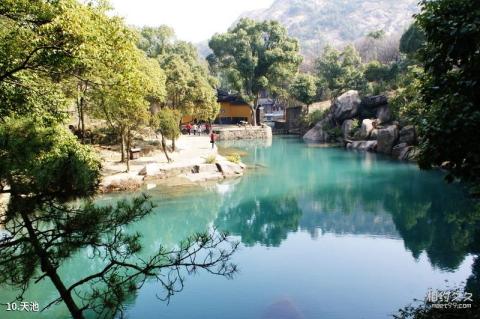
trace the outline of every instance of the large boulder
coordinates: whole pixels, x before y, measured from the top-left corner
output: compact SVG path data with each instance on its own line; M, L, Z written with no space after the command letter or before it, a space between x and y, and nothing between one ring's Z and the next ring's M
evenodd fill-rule
M352 119L348 119L343 122L341 127L342 131L343 137L346 138L350 137L353 126L354 121Z
M331 137L327 130L327 129L330 125L331 117L330 115L324 119L319 122L303 136L303 139L308 142L315 142L326 143L330 142L332 138Z
M392 155L394 158L401 159L402 155L408 147L409 146L405 143L401 143L396 145L392 148Z
M413 148L412 146L408 146L406 143L399 143L392 148L392 156L397 159L402 160L407 160L408 158L408 154Z
M374 120L368 119L364 119L362 122L360 130L360 138L365 139L369 139L370 136L372 131L374 130Z
M336 98L333 103L331 110L333 115L334 122L341 123L347 119L351 119L358 115L359 110L359 106L361 102L360 95L359 97L359 92L354 90L350 90Z
M373 96L369 96L363 97L361 101L361 105L363 108L370 109L374 109L380 106L388 104L388 98L384 95L377 95Z
M363 97L361 103L359 107L359 114L360 118L364 119L367 118L372 118L376 117L377 113L377 109L380 107L388 104L388 100L386 96L384 95L378 95L374 96L369 96Z
M413 125L409 125L404 127L399 131L399 143L405 143L408 145L415 145L416 143L416 133L415 128Z
M239 176L243 174L244 169L242 165L225 160L220 160L222 161L217 161L216 164L215 164L218 170L225 178L230 177Z
M393 147L396 143L398 139L398 127L395 125L390 125L385 128L379 129L377 135L377 142L378 140L377 150L379 153L390 154L392 153L392 149Z
M390 122L393 118L392 113L389 106L388 105L384 105L377 108L376 112L376 116L380 123L386 123Z

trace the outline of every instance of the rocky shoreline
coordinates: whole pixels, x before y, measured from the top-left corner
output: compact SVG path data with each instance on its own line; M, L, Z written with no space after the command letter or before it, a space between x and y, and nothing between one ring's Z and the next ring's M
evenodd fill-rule
M168 162L163 153L159 150L135 160L130 160L130 171L125 173L125 163L118 163L119 153L108 150L100 149L99 152L102 158L103 165L102 174L102 180L100 184L100 192L105 193L120 191L133 191L146 184L159 183L163 185L194 185L209 181L216 181L243 176L246 167L242 162L235 163L218 154L216 146L212 149L207 136L182 136L177 142L177 150L170 155L174 161Z
M417 153L417 135L414 125L402 125L393 119L393 115L386 96L382 95L365 97L361 98L358 91L351 90L336 98L322 120L321 120L302 137L306 142L325 143L341 143L348 149L353 149L361 151L375 152L388 155L399 160L415 161Z

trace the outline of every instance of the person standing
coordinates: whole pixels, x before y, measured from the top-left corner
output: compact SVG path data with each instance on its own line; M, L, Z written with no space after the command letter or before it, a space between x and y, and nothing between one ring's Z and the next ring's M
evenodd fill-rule
M193 129L194 135L196 135L198 128L197 124L193 124Z
M210 135L210 142L212 146L212 150L214 148L215 144L216 136L214 132L212 131Z

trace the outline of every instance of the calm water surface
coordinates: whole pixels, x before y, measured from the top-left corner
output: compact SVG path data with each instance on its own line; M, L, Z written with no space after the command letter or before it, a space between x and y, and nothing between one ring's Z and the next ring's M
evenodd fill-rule
M233 260L241 269L232 281L203 273L187 278L184 290L172 297L169 305L158 300L155 295L162 292L156 282L148 282L130 301L126 315L130 318L223 318L228 319L253 318L387 318L399 308L411 302L413 298L424 298L429 288L443 288L466 281L470 275L474 258L471 254L475 241L475 223L466 215L472 208L465 191L458 185L445 185L440 172L419 171L415 165L393 161L377 155L345 151L341 149L309 146L294 138L278 138L270 145L259 142L239 142L221 145L249 153L242 160L253 167L243 178L205 186L169 189L158 187L148 191L157 205L156 212L134 226L143 233L147 250L154 250L159 243L174 244L194 232L205 230L213 226L229 232L242 243ZM84 252L62 268L62 277L73 280L99 266L86 258ZM50 286L45 282L30 289L26 298L45 303L57 293L44 293ZM43 315L13 314L12 318L65 317L65 309L58 307ZM2 300L15 292L0 291ZM113 201L117 197L106 197L101 201Z

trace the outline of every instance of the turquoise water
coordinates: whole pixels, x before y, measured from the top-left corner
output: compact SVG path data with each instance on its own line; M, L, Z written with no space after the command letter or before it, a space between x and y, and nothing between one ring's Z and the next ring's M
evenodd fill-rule
M162 292L157 282L149 282L131 299L126 312L127 318L292 318L385 318L417 298L423 299L429 288L442 288L465 281L471 273L477 225L467 214L473 209L464 189L457 184L446 185L439 171L420 171L415 165L393 161L375 154L351 152L341 149L310 146L295 138L277 138L270 145L259 142L239 142L220 145L249 153L243 159L251 168L243 178L196 187L180 188L157 187L148 191L157 205L154 213L134 226L143 233L147 250L154 251L159 243L172 245L194 232L216 227L229 233L242 244L233 259L241 271L231 280L203 273L187 277L184 290L173 296L169 304L159 301L156 296ZM62 268L62 277L70 281L95 269L98 265L85 257L86 251ZM55 294L46 281L28 290L27 298L46 304ZM65 317L65 308L57 307L43 315L14 313L11 318L46 318ZM0 294L2 300L15 293L4 289ZM103 197L101 201L114 201L117 196Z

